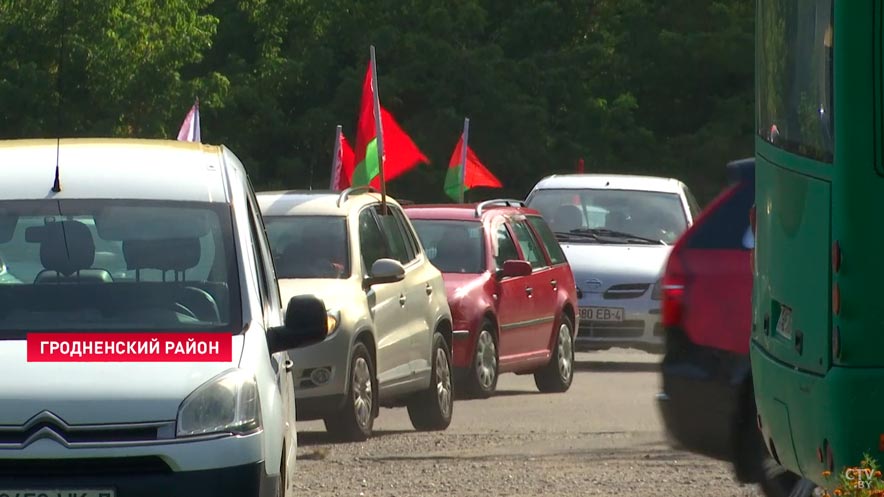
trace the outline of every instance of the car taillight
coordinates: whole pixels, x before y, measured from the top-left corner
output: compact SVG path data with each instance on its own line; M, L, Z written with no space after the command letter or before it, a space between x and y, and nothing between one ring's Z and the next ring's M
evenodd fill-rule
M674 327L680 325L682 318L684 294L686 280L681 262L674 252L670 257L661 284L662 295L661 312L661 322L664 327Z

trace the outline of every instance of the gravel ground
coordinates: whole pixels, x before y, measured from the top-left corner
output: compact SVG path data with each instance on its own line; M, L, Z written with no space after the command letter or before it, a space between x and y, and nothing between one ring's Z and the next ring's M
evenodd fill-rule
M754 486L740 486L733 481L728 464L668 448L654 400L659 384L657 365L660 356L622 349L578 355L578 371L571 389L565 394L538 394L530 376L501 375L497 395L491 399L456 401L453 422L446 432L418 433L412 429L405 409L383 409L375 425L377 435L365 443L331 444L321 422L299 423L299 460L293 484L297 495L314 497L327 496L415 497L420 496L573 496L577 495L642 496L753 497L762 496Z

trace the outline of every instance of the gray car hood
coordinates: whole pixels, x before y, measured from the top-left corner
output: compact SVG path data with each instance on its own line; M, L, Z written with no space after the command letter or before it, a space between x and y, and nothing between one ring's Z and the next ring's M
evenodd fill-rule
M613 284L634 283L654 283L660 277L672 246L658 245L637 245L569 243L561 243L574 275L578 287L583 288L588 279L600 279L604 288Z

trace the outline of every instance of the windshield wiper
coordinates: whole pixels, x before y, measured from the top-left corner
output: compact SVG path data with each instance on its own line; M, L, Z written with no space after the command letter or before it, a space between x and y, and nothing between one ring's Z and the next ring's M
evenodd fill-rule
M600 236L610 238L615 238L633 241L639 241L651 244L669 245L662 240L638 236L633 234L604 228L581 228L583 229L572 230L572 234L582 234L591 235L597 238Z
M559 231L555 232L556 238L560 241L567 241L575 239L583 239L592 240L598 242L600 241L596 235L592 233L585 233L578 230L574 230L570 232L563 232Z

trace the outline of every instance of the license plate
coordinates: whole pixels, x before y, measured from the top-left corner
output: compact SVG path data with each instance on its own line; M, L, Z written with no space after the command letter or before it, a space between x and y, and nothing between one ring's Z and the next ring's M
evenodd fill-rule
M0 489L0 497L116 497L115 491L110 489L8 489Z
M781 335L787 338L792 338L792 312L790 308L785 306L781 306L781 311L777 322L776 331Z
M624 308L598 307L582 307L580 310L580 319L590 321L609 321L618 322L623 321Z

